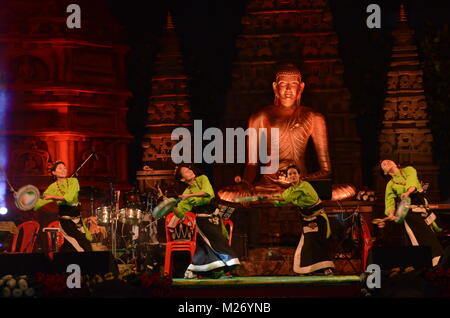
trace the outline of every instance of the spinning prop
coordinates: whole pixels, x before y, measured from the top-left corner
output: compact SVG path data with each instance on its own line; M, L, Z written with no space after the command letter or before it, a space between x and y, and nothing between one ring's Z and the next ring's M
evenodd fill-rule
M233 199L233 202L240 203L245 203L262 201L267 200L275 200L281 198L281 196L277 195L273 196L249 196L237 198Z
M395 212L395 222L399 224L403 223L410 209L411 205L411 199L408 197L403 197L397 208ZM381 219L379 218L372 220L372 224L377 224L389 220L389 216Z
M26 185L21 187L17 192L11 184L4 170L0 166L0 171L4 174L6 182L7 182L10 188L10 191L14 193L15 204L17 208L23 211L28 211L32 209L41 197L38 188L32 185Z
M28 211L32 209L40 198L40 193L38 189L34 186L32 185L26 185L22 187L17 191L18 192L14 191L15 203L16 207L21 210L24 211Z
M156 220L161 218L165 216L171 212L181 200L181 198L176 199L174 198L170 198L166 200L165 200L156 206L152 213L153 216Z

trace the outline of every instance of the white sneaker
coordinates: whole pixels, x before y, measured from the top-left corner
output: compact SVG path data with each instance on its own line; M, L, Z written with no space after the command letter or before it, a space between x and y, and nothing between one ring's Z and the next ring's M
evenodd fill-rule
M197 275L192 272L193 271L187 270L186 270L184 274L184 279L193 279L197 278Z
M327 268L324 272L325 275L328 276L334 275L333 270L331 268Z

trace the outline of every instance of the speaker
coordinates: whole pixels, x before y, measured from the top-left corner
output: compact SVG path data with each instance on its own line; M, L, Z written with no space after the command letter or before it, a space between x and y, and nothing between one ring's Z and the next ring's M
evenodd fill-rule
M117 264L111 252L107 251L85 252L61 253L54 253L54 260L52 266L52 273L67 273L67 268L70 264L74 264L79 265L81 270L81 274L84 275L105 274L111 272L115 275L118 275L119 272Z
M413 266L414 268L431 267L432 265L431 248L427 246L411 246L407 247L374 247L370 250L367 264L378 264L382 270L386 270L397 267L403 268Z
M31 254L23 253L25 254L19 253L21 254L0 254L0 275L4 275L8 274L15 275L23 275L34 274L38 272L47 272L51 267L51 263L46 254L40 253L29 253Z

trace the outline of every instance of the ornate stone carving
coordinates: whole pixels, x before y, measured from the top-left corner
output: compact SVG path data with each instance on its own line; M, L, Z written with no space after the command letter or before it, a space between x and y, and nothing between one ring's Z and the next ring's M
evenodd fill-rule
M12 82L21 83L40 82L49 80L49 72L48 67L45 62L41 59L35 56L26 55L22 55L13 59L11 62L12 70L13 75Z
M10 158L10 173L15 176L48 176L49 171L50 157L46 143L36 138L12 138L13 149Z

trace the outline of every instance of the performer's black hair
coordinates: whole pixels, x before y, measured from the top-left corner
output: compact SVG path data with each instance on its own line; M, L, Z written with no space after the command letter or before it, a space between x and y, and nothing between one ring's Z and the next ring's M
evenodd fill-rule
M177 167L175 171L175 177L176 181L183 183L181 180L182 179L181 170L183 168L187 168L193 170L193 167L191 165L187 164L182 164L178 166ZM195 174L195 171L194 172Z
M58 160L56 161L55 161L52 165L50 169L51 176L53 180L56 180L57 178L53 173L56 169L58 165L63 164L65 165L66 164L62 161Z
M286 175L289 169L293 169L297 170L298 174L300 174L301 170L295 165L291 165L287 167L286 170Z
M64 165L66 164L62 161L58 161L60 160L56 161L55 161L52 166L50 170L52 172L54 172L59 164L64 164Z

